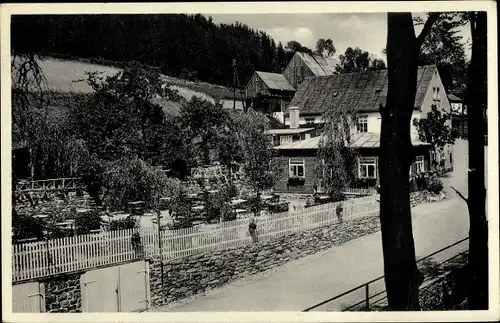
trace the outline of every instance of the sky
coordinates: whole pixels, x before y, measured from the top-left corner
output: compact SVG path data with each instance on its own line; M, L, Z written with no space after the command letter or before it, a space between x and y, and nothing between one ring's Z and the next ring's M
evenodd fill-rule
M284 14L272 13L270 14L215 14L211 15L215 23L233 23L238 21L252 28L264 31L270 35L276 42L281 41L284 45L291 40L295 40L314 50L317 39L322 38L331 38L336 48L336 55L344 53L347 47L359 47L384 60L385 56L381 51L386 47L387 29L387 13L330 13L306 14L290 13ZM470 36L469 28L462 28L459 32L465 42ZM469 57L469 51L465 54ZM419 28L416 33L420 32Z

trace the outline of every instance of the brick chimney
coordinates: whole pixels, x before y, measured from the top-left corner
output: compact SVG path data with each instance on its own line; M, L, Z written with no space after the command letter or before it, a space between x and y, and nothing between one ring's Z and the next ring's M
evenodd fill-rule
M299 107L295 107L291 106L290 108L289 106L289 125L291 129L295 129L299 128L299 115L300 117Z

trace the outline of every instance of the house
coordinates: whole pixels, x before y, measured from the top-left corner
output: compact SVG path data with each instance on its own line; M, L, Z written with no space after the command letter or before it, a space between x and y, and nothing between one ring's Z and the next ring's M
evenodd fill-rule
M357 114L357 123L351 129L350 147L357 148L360 156L358 163L358 177L367 179L371 186L376 185L378 178L378 151L380 139L381 119L379 111L379 107L386 104L387 90L387 70L379 70L308 78L299 87L290 104L289 112L285 116L285 125L292 129L303 127L311 128L324 122L322 116L327 109L334 109L353 108ZM279 162L288 170L280 180L275 189L279 192L314 193L314 188L320 184L314 182L314 170L318 162L316 154L320 144L321 134L297 141L273 147L277 150ZM412 120L424 117L431 109L434 104L443 111L449 113L451 107L444 90L437 68L433 65L420 67L418 71L416 96ZM417 153L416 159L410 171L414 172L430 170L436 162L442 163L444 169L452 169L452 146L447 146L441 156L433 156L430 151L431 145L420 141L417 129L411 120L411 139ZM295 185L290 185L290 178L303 178L303 181L293 181Z
M463 104L463 100L453 94L448 94L448 99L450 103L451 107L451 111L453 114L457 114L460 115L462 114L467 115L466 108Z
M266 107L256 107L259 109L271 114L282 121L283 113L293 97L295 93L295 89L282 74L262 72L256 70L245 87L244 91L246 100L246 107L254 106L263 104Z
M335 67L338 63L338 60L332 57L323 57L318 55L301 52L296 52L293 56L283 72L284 77L286 78L295 89L309 77L333 75L335 72Z
M294 95L297 88L307 77L322 76L334 74L338 61L330 57L325 58L318 55L301 52L295 52L282 74L257 71L251 77L244 90L246 102L246 106L259 105L264 105L260 109L272 114L277 119L283 122L284 113ZM263 103L258 101L265 101Z

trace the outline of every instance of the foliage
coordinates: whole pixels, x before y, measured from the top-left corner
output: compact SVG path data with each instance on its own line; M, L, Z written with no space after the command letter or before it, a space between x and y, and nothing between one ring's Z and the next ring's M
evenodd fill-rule
M370 70L386 69L385 63L382 60L375 57L366 51L364 51L358 47L354 48L348 47L344 54L339 55L340 63L335 67L336 73L345 73L360 72Z
M76 108L73 127L77 132L78 136L86 142L91 154L95 153L99 159L108 160L117 159L127 155L136 155L152 162L161 163L161 160L153 158L152 154L164 150L166 128L164 111L153 101L159 98L171 101L180 101L180 97L176 92L169 89L162 81L158 70L133 62L120 73L104 80L95 73L88 74L88 82L96 92L88 97L87 101Z
M357 119L357 114L353 107L347 107L343 109L331 109L324 112L324 123L321 130L322 134L317 155L319 162L314 172L315 183L334 198L339 198L355 177L357 166L357 154L356 150L348 147L351 134L354 130Z
M428 189L428 191L433 193L435 194L439 194L443 189L443 183L437 176L430 179L430 182L427 189Z
M214 194L210 194L207 199L206 204L207 219L210 223L215 220L229 221L234 219L234 214L229 203L230 201L230 196L229 192L227 188L223 188L218 192Z
M451 118L451 114L443 113L438 109L436 105L432 105L431 110L426 117L419 120L414 118L413 123L417 128L420 140L430 143L433 151L438 152L442 151L446 144L454 144L454 139L452 135L452 131L450 123Z
M274 153L270 137L264 133L268 126L269 121L263 114L249 109L247 113L234 116L234 121L239 130L238 135L244 154L243 169L249 184L258 194L264 190L273 188L280 173L280 170L273 159Z
M100 229L101 223L101 219L97 211L92 211L90 212L86 212L78 215L75 219L75 224L76 234L88 234L92 230Z
M336 53L336 49L332 41L330 38L326 39L321 38L317 40L316 45L316 49L315 53L321 56L325 57L329 57Z
M205 164L210 164L210 150L216 148L219 138L219 134L226 126L226 122L228 119L228 111L224 109L220 103L213 104L208 101L194 97L181 109L181 115L183 126L187 131L188 135L192 142L199 138L203 154L202 159Z
M111 220L109 224L109 230L112 231L128 229L132 229L137 225L137 221L132 217L126 217L128 218L124 218L116 220Z
M464 13L454 12L449 12L445 13L441 13L437 20L432 26L428 36L423 43L420 52L418 60L418 65L426 65L435 64L439 71L442 81L447 93L456 93L460 94L464 93L467 80L467 66L468 64L465 53L465 45L462 41L462 36L458 35L459 27L464 26L468 22ZM413 19L415 25L424 25L424 18L416 15ZM430 14L426 14L427 18Z
M12 221L12 232L14 241L22 239L32 238L36 238L38 240L43 240L44 234L45 225L41 219L28 216L24 215L19 215L13 208Z
M285 50L290 53L300 52L304 52L309 54L313 54L313 52L310 48L303 46L300 42L293 40L286 43Z
M233 58L237 60L238 73L245 82L249 79L255 70L271 71L286 63L277 61L277 46L268 34L258 31L238 22L231 24L214 24L212 19L201 15L171 14L126 14L124 15L110 15L103 19L102 15L71 15L15 16L12 21L12 47L14 51L22 53L33 52L53 53L85 58L98 58L118 62L129 62L137 59L149 65L158 66L163 74L177 77L182 76L231 87L233 80L231 62ZM96 46L96 44L106 44L106 46Z
M128 209L128 202L139 201L144 201L147 208L154 208L158 206L159 199L168 189L172 180L168 179L164 172L152 166L146 162L136 157L130 158L122 158L115 161L107 162L103 178L103 193L107 206L112 209L121 210Z

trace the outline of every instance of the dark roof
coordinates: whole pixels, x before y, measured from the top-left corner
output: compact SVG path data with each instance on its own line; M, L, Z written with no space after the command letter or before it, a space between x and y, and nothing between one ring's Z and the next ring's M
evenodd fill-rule
M387 96L388 85L387 70L379 70L375 71L371 71L341 74L314 77L306 79L299 87L289 106L299 106L301 115L308 114L319 114L326 110L339 107L354 106L358 112L367 112L378 111L380 104L385 105ZM417 89L415 103L415 108L420 108L423 101L434 72L436 69L436 65L429 65L418 68L417 79Z
M266 72L256 71L255 73L259 76L268 88L272 90L291 91L296 91L293 87L288 81L282 74L274 73L270 73Z
M462 99L461 99L453 94L448 94L448 100L451 102L462 102Z

